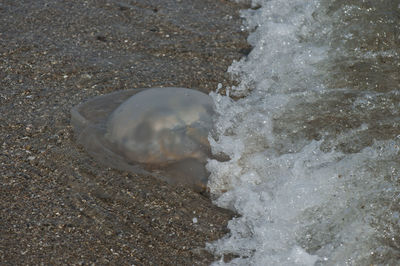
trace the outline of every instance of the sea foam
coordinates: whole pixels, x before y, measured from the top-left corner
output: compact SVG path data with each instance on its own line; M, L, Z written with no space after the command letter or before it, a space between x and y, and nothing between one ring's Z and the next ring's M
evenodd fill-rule
M239 215L228 223L230 233L222 239L207 245L208 249L221 258L215 265L224 264L224 255L233 255L234 259L227 263L235 265L318 265L393 263L400 257L399 216L400 187L398 183L400 168L400 129L399 118L400 101L397 75L399 66L391 62L399 59L399 47L388 36L386 45L367 41L378 34L390 34L396 27L396 16L388 11L387 3L371 5L350 1L269 0L256 2L262 7L241 12L245 20L244 28L251 32L248 41L254 48L248 56L232 64L228 71L241 82L236 86L227 88L227 96L212 93L218 115L215 125L215 131L209 138L213 154L226 156L229 160L209 160L207 167L211 173L209 186L216 205L234 210ZM374 75L381 68L388 68L386 77ZM386 63L375 62L384 58ZM230 99L233 94L239 100Z

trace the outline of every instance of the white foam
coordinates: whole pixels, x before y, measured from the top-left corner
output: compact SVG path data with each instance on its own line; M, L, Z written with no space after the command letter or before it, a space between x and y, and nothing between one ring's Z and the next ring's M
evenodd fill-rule
M364 104L362 99L367 95L377 95L372 92L359 92L350 87L327 87L327 78L336 48L338 58L344 54L341 46L333 47L333 26L341 16L326 17L325 13L329 11L328 1L284 0L259 1L263 6L256 10L244 11L247 29L256 29L248 38L254 48L248 57L232 64L228 71L239 79L240 85L228 89L230 95L243 97L236 101L216 93L210 93L214 99L218 116L214 134L209 137L213 153L228 155L230 159L226 161L210 160L206 168L211 172L209 186L217 205L234 210L240 215L229 222L230 235L206 246L215 254L221 256L232 254L238 256L229 263L235 265L309 265L320 264L335 265L368 263L382 260L386 262L395 261L393 245L391 238L397 237L398 212L393 212L389 205L399 202L400 189L396 183L399 173L399 139L374 140L368 134L373 126L364 116L364 109L359 113L351 109ZM376 105L395 114L395 104L385 105L378 99ZM358 115L360 126L352 125L346 129L346 120ZM340 105L348 100L346 93L358 94L353 103ZM310 129L314 121L321 121L321 130ZM222 258L215 265L225 265ZM399 97L389 93L387 97ZM360 139L361 145L353 144Z

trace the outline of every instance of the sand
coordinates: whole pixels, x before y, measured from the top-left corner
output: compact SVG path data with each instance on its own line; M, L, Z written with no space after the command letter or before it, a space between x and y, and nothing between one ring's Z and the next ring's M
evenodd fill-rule
M172 265L206 265L216 259L204 249L205 242L215 240L227 233L226 224L234 213L215 207L208 198L183 187L174 187L150 177L114 170L97 163L75 141L70 123L70 108L91 97L122 89L173 86L194 88L207 92L216 88L219 82L225 85L232 83L226 73L227 66L249 52L245 33L240 31L241 22L237 11L244 6L221 0L90 0L86 1L52 0L5 0L0 3L0 194L0 264L57 264Z

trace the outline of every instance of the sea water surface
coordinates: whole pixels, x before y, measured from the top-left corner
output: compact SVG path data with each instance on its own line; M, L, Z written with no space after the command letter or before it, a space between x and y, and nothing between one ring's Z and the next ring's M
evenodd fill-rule
M207 167L211 173L209 186L216 205L234 210L239 215L229 222L230 235L208 245L208 249L223 258L214 264L224 264L223 257L234 257L228 264L237 265L343 265L398 264L400 260L400 1L393 0L253 0L252 9L242 11L245 22L243 29L251 32L248 41L254 48L248 56L232 64L228 71L240 82L238 86L227 88L228 96L212 93L218 112L215 129L209 138L214 154L229 160L209 160Z

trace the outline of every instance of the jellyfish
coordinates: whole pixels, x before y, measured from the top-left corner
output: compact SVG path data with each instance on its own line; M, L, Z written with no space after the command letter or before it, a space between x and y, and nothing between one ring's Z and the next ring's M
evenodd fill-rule
M211 97L199 91L183 88L169 87L165 88L135 89L119 91L96 97L74 107L71 111L71 123L77 140L86 150L93 157L99 162L116 169L142 174L152 175L171 184L181 184L202 193L206 187L208 175L205 165L211 154L208 135L213 125L214 106Z

